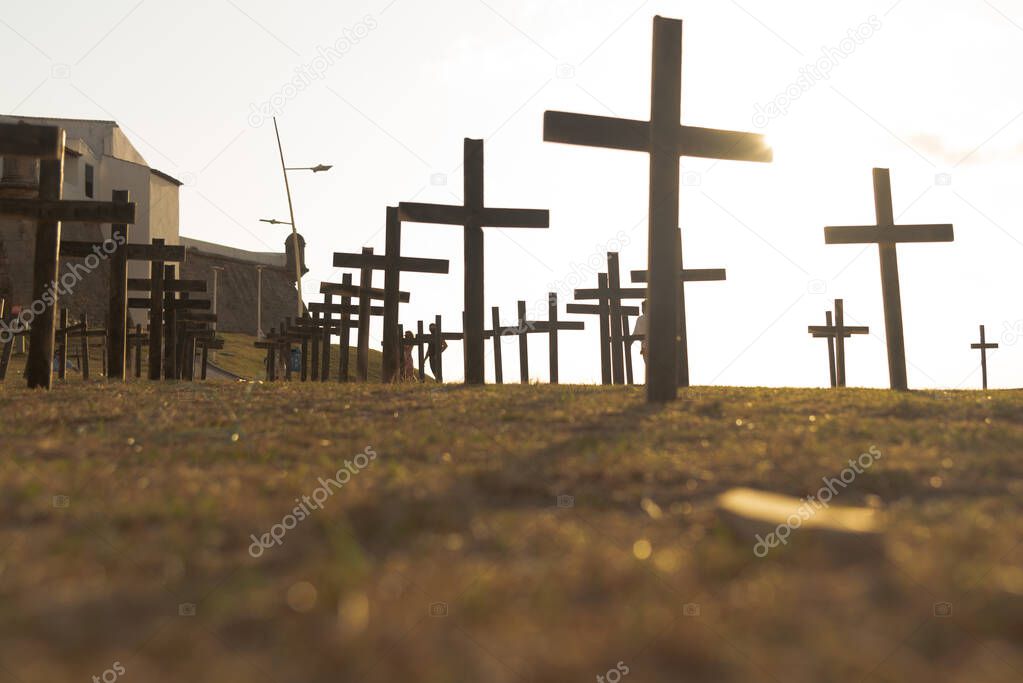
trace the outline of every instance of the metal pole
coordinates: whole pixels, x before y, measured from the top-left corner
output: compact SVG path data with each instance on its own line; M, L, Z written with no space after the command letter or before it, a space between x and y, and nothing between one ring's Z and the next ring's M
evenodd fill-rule
M276 117L273 117L275 132L278 144L288 203L292 230L293 249L294 253L296 283L298 296L297 309L297 318L302 319L304 310L302 288L301 258L300 256L298 234L296 225L290 188L279 131L277 124Z

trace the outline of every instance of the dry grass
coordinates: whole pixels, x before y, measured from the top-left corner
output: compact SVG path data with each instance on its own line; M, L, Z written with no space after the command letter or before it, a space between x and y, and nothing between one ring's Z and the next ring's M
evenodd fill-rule
M898 395L874 391L694 389L668 409L647 408L638 389L514 386L480 388L230 384L76 384L32 394L8 382L0 391L0 429L7 439L0 467L0 681L86 681L120 661L131 681L167 681L538 681L593 680L622 662L633 681L1018 681L1023 679L1023 536L1023 392ZM804 539L756 560L750 539L736 536L714 512L713 497L732 486L752 486L797 496L810 494L874 444L884 456L840 495L843 505L882 505L889 521L883 552L844 563ZM250 535L265 532L342 465L369 446L379 457L257 560L249 556ZM952 617L934 617L934 604L952 602ZM448 617L427 616L433 603L446 603ZM195 603L196 616L179 616L179 604ZM574 508L555 506L561 494L574 496ZM650 543L650 555L635 550L637 540ZM53 507L59 495L70 496L68 507ZM686 604L699 604L699 616L687 616Z

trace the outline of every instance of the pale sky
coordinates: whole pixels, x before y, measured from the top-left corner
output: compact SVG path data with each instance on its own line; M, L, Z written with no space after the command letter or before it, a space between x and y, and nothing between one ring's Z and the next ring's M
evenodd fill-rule
M1023 154L1023 95L1012 67L1023 63L1022 0L885 0L850 3L752 0L705 2L647 0L356 0L284 3L267 0L105 0L101 3L5 2L0 11L0 58L6 66L0 112L26 115L116 119L151 165L182 179L181 233L250 250L281 250L287 232L257 221L288 214L271 123L253 113L275 100L289 165L335 164L330 173L292 175L298 223L308 243L306 293L341 275L331 267L333 251L382 250L385 207L406 200L460 203L462 138L486 138L488 205L551 209L551 230L487 230L487 308L497 304L510 325L519 298L536 307L550 290L597 283L588 262L624 233L623 271L646 267L647 156L640 154L548 144L541 141L544 109L647 119L649 112L651 25L654 14L684 19L683 123L767 133L776 151L774 165L685 159L681 212L686 267L727 267L728 282L690 284L687 297L692 375L695 384L822 386L827 383L826 346L805 333L840 296L852 323L870 325L873 336L851 340L846 350L850 385L888 386L877 247L824 246L823 226L874 223L871 168L890 167L898 223L955 223L955 243L899 247L910 386L979 388L978 324L986 324L989 339L1004 343L989 359L991 387L1023 386L1022 304L1023 206L1018 180ZM405 275L402 288L414 292L400 319L408 326L442 313L449 329L462 328L462 239L456 227L406 225L404 255L452 259L450 276ZM561 381L599 381L596 322L586 318L588 330L561 335ZM800 92L783 114L753 121L755 113L796 83ZM546 335L535 335L530 342L531 376L547 380ZM445 360L448 380L460 377L461 344L453 344ZM505 378L518 379L517 341L505 346ZM296 74L317 70L306 88L280 97ZM822 58L831 68L827 78L800 75ZM342 40L343 55L320 56Z

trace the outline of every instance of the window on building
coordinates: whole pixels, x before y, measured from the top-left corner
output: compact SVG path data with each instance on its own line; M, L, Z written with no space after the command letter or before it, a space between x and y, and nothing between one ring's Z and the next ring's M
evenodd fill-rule
M94 167L89 164L85 164L85 196L88 198L94 198Z

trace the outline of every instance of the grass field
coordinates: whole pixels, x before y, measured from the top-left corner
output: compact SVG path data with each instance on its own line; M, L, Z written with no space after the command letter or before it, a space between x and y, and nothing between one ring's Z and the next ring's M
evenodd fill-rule
M10 382L0 388L0 431L6 438L0 473L0 681L85 681L121 666L126 680L297 683L337 681L495 682L640 681L786 682L907 681L1023 681L1023 393L699 389L667 408L647 408L640 389L531 386L486 387L220 384L71 384L44 395ZM724 523L713 502L719 493L739 485L805 497L873 446L883 455L831 502L880 508L887 520L881 549L849 559L795 531L790 545L757 559L753 542ZM317 491L349 460L344 486ZM304 496L323 505L288 520Z
M221 333L217 336L224 338L225 348L211 353L210 358L219 368L245 379L260 380L265 378L265 365L266 351L255 347L256 338L251 335L235 333ZM94 341L90 348L90 372L93 377L100 377L103 371L104 351L101 341ZM369 381L379 381L381 374L381 355L378 350L369 349ZM8 379L15 382L22 376L26 359L25 354L14 354L8 373ZM70 382L80 381L81 375L77 368L78 360L78 345L74 341L71 345L70 357L73 367L65 371ZM340 349L334 344L331 357L332 379L337 377ZM355 348L349 348L350 374L355 377L357 356ZM148 369L148 346L143 350L142 377L147 377ZM134 375L134 360L129 360L129 374Z

